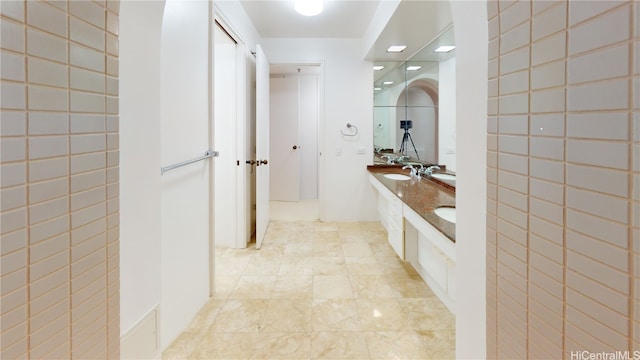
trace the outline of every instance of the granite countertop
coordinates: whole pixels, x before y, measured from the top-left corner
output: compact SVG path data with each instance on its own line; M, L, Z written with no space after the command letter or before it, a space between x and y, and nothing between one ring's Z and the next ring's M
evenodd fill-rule
M403 181L392 180L384 177L383 174L388 173L399 173L407 175L409 170L402 170L400 166L386 165L372 165L367 167L368 171L387 188L399 197L402 201L453 242L455 243L455 224L446 221L435 214L434 209L441 206L448 206L455 207L455 187L437 179L421 177L419 180L415 179Z

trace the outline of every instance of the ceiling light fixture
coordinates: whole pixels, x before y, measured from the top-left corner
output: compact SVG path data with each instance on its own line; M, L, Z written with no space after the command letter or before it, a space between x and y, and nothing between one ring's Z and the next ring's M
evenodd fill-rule
M384 69L384 66L380 65L374 65L373 68L374 71L376 71Z
M295 10L300 14L306 16L314 16L320 14L323 10L323 0L294 0L294 6Z
M444 53L452 51L454 48L455 50L455 46L452 46L442 45L440 46L434 50L434 52L439 53Z
M383 84L386 85L390 85L394 83L393 81L384 81Z
M422 66L412 65L414 66L409 66L405 69L408 71L413 71L418 70L422 68Z
M401 52L406 49L407 46L403 45L391 45L387 50L387 52L394 53Z
M374 91L379 91L383 89L379 87L374 87Z

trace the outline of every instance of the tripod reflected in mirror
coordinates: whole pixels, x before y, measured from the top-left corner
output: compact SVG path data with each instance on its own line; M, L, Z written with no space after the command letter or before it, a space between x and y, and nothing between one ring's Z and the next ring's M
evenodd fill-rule
M409 131L413 126L413 120L400 120L400 128L404 130L404 134L402 140L400 149L400 153L407 156L408 142L410 141L415 153L418 160L420 159L411 135Z

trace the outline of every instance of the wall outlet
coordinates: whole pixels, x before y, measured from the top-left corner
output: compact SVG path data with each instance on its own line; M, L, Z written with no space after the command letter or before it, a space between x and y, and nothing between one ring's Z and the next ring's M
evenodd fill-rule
M361 154L362 155L366 154L366 148L363 146L359 146L356 151L357 154Z
M446 153L447 154L454 154L456 153L456 149L452 147L451 148L447 148Z

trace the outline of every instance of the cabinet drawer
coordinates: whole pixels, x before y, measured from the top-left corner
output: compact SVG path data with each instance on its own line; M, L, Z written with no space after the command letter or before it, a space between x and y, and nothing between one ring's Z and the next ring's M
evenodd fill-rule
M394 225L390 223L388 231L388 240L390 244L398 256L404 261L404 232Z
M389 203L388 210L388 217L389 223L391 223L395 225L399 230L403 230L403 218L401 209L399 210L390 204Z

